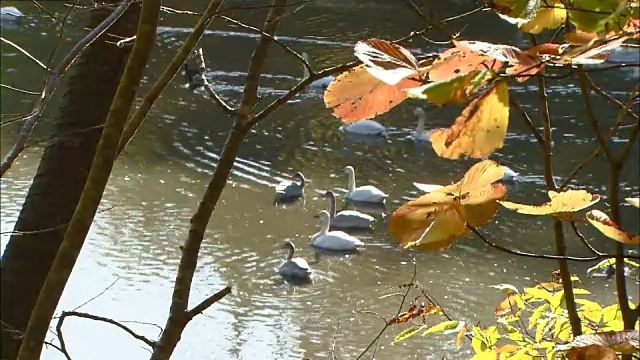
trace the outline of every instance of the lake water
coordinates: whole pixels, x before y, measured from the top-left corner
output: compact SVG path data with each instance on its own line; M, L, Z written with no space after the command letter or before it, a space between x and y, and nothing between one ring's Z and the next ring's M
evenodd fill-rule
M451 123L461 108L441 108L410 100L377 119L392 130L388 140L361 142L345 137L338 130L340 123L324 106L321 92L305 92L257 126L244 143L232 175L213 216L203 244L192 293L193 304L230 283L234 292L190 323L172 359L330 359L332 347L339 359L355 359L374 338L384 323L368 310L389 318L397 312L400 297L386 295L398 292L398 285L409 282L417 262L417 278L452 316L472 323L493 321L493 310L503 295L489 286L507 282L521 287L548 280L555 261L513 257L488 247L472 236L460 239L444 252L416 253L400 249L386 232L386 223L380 215L374 232L362 239L370 245L359 254L343 257L321 257L311 264L317 275L312 285L296 286L283 282L274 271L285 256L274 248L288 238L298 246L298 255L313 261L314 251L307 245L318 224L313 216L328 205L315 191L334 189L341 199L346 185L343 166L354 165L359 184L372 183L390 194L387 214L407 199L417 196L413 181L445 184L458 180L474 161L454 161L438 158L429 145L418 145L407 139L416 123L413 107L423 105L428 117L427 127L444 127ZM231 122L202 92L191 92L183 86L183 78L178 76L153 109L145 125L116 164L100 209L58 310L73 309L110 287L101 295L78 310L125 321L141 334L155 338L166 320L175 273L190 218L211 175ZM419 27L421 21L400 1L313 1L286 17L278 35L293 49L309 52L317 69L353 60L352 45L364 37L398 38ZM573 78L549 82L550 109L553 115L554 169L557 176L566 175L594 150L595 139L585 119L583 103ZM238 100L256 36L244 29L231 27L218 20L202 40L211 78L224 98ZM492 157L523 175L518 183L509 186L509 200L542 204L546 199L541 152L520 119L513 115L505 146ZM148 349L116 328L82 319L69 319L65 324L66 345L75 359L140 359L148 357ZM554 252L550 218L529 218L500 208L498 216L482 229L496 242L522 251ZM56 101L35 136L35 143L1 180L1 232L11 231L37 166ZM471 352L468 344L457 350L451 336L419 337L391 347L390 340L407 326L393 325L382 338L376 356L381 359L465 358ZM2 35L24 46L38 58L45 59L54 43L49 21L31 5L8 1L2 5L18 5L26 15L18 28ZM186 36L195 17L165 14L146 84L156 78ZM302 75L301 65L274 46L259 88L265 99L282 94ZM524 44L525 39L491 13L473 16L462 34L463 38ZM2 45L2 82L35 90L41 85L41 73L12 48ZM285 207L273 207L273 185L299 170L309 179L305 202ZM598 159L585 168L580 185L605 196L595 207L606 210L607 166ZM608 304L615 301L615 285L604 278L584 278L590 263L571 264L571 270L585 279L583 286L595 292L595 299ZM637 73L622 71L593 77L610 93L621 97L638 82ZM512 86L511 94L538 121L535 82L531 81ZM34 97L2 89L2 113L27 112ZM637 145L623 177L622 198L639 193ZM473 2L456 1L432 9L439 18L473 9ZM5 156L17 133L17 126L4 126L2 133L1 153ZM604 125L615 121L616 110L596 99L598 114ZM264 19L264 10L240 12L238 18L258 27ZM576 237L567 230L567 242L572 255L589 255ZM638 232L637 212L627 206L622 208L625 225ZM173 2L183 9L202 9L201 1ZM416 40L410 47L425 52L439 50ZM74 40L83 29L77 20L69 31ZM599 248L612 250L612 244L600 238L594 242ZM55 350L45 350L43 359L61 359ZM45 3L53 11L64 11L61 4ZM588 236L597 236L590 228L580 225ZM3 234L2 250L10 237ZM612 143L623 145L621 138Z

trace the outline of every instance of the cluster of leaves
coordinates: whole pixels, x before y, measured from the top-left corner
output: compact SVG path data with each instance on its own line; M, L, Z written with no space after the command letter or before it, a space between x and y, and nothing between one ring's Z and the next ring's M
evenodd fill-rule
M472 360L489 359L554 359L563 355L572 360L582 354L586 360L605 359L617 359L617 353L630 354L640 350L637 330L625 331L618 304L604 307L594 301L581 297L576 298L576 303L580 305L577 312L582 322L583 335L573 338L564 302L565 298L561 283L557 276L554 281L543 283L519 291L516 287L506 284L491 286L506 293L506 297L495 309L497 324L486 327L468 325L463 321L447 319L433 326L424 324L412 326L398 334L392 342L396 343L401 342L421 332L423 336L436 333L456 334L456 345L460 347L465 337L469 339L475 354ZM574 295L590 295L589 291L585 289L575 288ZM571 281L579 282L578 278L573 276ZM443 313L433 313L442 316Z
M436 154L449 159L457 159L464 156L479 159L487 156L504 145L509 119L509 80L524 81L540 72L547 66L563 67L604 62L612 50L632 38L639 38L638 1L600 0L575 0L570 2L557 0L493 0L490 5L494 11L526 32L535 34L565 24L565 42L548 42L524 49L509 45L475 41L452 40L453 47L439 54L420 60L404 47L382 39L364 39L355 45L354 54L364 63L338 76L327 89L324 96L326 106L332 109L335 116L347 122L374 117L391 109L409 97L424 99L437 106L465 103L465 107L449 128L434 129L428 137ZM455 239L488 222L496 213L499 205L528 215L550 215L559 218L572 218L570 214L590 206L601 199L599 195L580 190L549 192L550 202L537 207L505 201L506 187L493 183L502 178L501 168L496 162L482 161L470 168L461 181L447 186L432 186L435 190L403 205L393 213L389 226L390 234L403 246L426 250L445 249ZM626 244L640 244L640 237L627 233L600 211L595 210L587 214L587 220L607 236Z

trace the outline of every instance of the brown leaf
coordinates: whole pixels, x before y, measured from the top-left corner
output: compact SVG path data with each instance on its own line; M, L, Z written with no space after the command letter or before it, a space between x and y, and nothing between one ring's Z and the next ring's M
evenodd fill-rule
M429 69L428 76L431 81L444 81L456 76L467 74L473 71L491 69L498 71L502 66L502 62L489 57L474 53L466 52L457 48L451 48L442 53L433 63Z
M462 342L467 331L467 327L465 324L460 330L456 337L456 347L459 348L462 346Z
M638 330L624 330L620 331L611 331L585 335L579 335L570 343L566 345L561 345L557 347L560 351L570 349L567 355L571 360L572 356L584 355L586 359L617 359L617 357L612 357L618 352L625 354L633 354L640 351L640 336ZM576 359L579 357L573 357Z
M466 107L450 128L433 130L429 138L434 150L439 156L451 159L458 159L462 154L475 158L481 158L502 147L504 143L509 117L509 97L507 83L501 80L491 88L483 93Z
M598 345L590 345L585 347L579 348L573 348L566 354L568 360L619 360L619 358L614 350Z
M432 314L443 314L442 308L433 304L429 303L428 304L422 303L419 307L414 304L411 305L408 311L401 313L388 321L388 325L401 323L405 323L417 317L424 316Z
M365 68L363 64L341 74L329 85L324 94L324 101L327 108L333 109L333 115L348 123L364 119L369 119L388 111L406 99L407 95L405 90L419 86L422 82L415 80L405 79L393 86L383 82L372 75Z
M403 205L393 213L389 222L389 232L403 247L412 247L419 250L435 250L447 248L453 240L468 233L467 223L474 227L480 227L490 220L495 214L499 206L496 200L504 197L506 193L506 186L493 183L503 177L502 167L494 161L486 160L473 165L459 182L437 189Z
M625 231L616 223L612 220L604 213L598 210L592 210L586 213L586 219L604 235L616 241L630 245L640 245L640 235L633 235Z

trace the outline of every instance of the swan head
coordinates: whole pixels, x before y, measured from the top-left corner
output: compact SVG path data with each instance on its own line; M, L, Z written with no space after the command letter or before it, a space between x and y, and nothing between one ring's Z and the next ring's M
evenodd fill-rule
M353 167L351 166L346 166L344 169L344 173L348 175L355 174L355 171Z
M321 223L327 223L330 221L331 217L328 211L324 210L321 210L315 217L315 218L319 218Z
M301 172L296 172L292 177L292 179L297 180L300 182L301 186L305 186L304 185L306 182L306 180L304 176Z
M308 54L306 52L302 52L301 54L300 52L300 56L308 63L309 63L310 59Z
M321 195L321 197L326 198L334 198L336 197L334 192L331 190L329 190L325 192Z
M289 240L285 240L279 247L279 249L283 249L288 251L288 259L290 260L292 258L295 251L295 245Z
M414 110L414 114L418 117L422 117L426 116L425 112L424 111L421 107L416 107Z

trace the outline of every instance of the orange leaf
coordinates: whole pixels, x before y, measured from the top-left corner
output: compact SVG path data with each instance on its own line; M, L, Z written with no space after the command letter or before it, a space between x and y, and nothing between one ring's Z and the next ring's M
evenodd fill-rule
M500 347L495 350L498 353L513 353L521 349L521 347L517 345L513 344L506 344Z
M389 110L406 99L407 94L404 90L419 86L422 82L415 80L405 79L393 86L383 82L372 75L365 68L362 64L341 74L329 85L324 94L325 107L333 109L333 115L348 123L354 122L358 120L372 118Z
M413 247L419 250L435 250L447 248L454 239L468 233L467 223L474 227L480 227L494 216L499 206L496 200L504 197L506 193L506 186L493 183L503 177L502 167L494 161L486 160L472 166L460 181L454 184L439 188L403 205L393 213L389 222L389 232L403 247Z
M519 213L531 215L549 215L562 217L567 213L576 212L592 205L599 201L600 197L598 194L592 194L583 190L569 190L559 193L552 191L547 192L551 201L539 206L535 206L504 201L500 201L501 205L509 209L517 211Z
M442 308L433 304L429 303L426 306L423 302L418 308L415 304L412 304L407 312L404 312L389 320L388 323L389 325L393 324L402 323L408 322L408 321L417 317L424 316L432 314L443 314Z
M504 143L509 117L509 97L507 83L501 80L491 88L483 93L466 107L450 128L446 129L437 129L432 132L429 138L435 151L439 156L451 159L457 159L464 154L474 158L481 158L502 147Z
M625 231L616 223L612 220L604 213L598 210L592 210L586 213L587 220L603 234L608 237L623 244L636 245L640 245L640 235L635 236Z
M466 325L462 327L456 337L456 344L457 348L460 348L462 346L462 342L467 331L467 327Z
M524 296L516 293L509 293L504 300L499 303L495 310L495 316L502 316L509 313L513 309L519 309L517 298L522 296L525 301Z
M583 45L575 47L564 47L561 52L560 59L553 59L555 62L563 64L595 64L604 62L609 58L611 51L621 46L624 42L631 37L628 35L612 35L610 36L604 36L595 38Z
M431 81L442 81L447 80L453 77L467 74L473 71L480 70L480 71L488 69L499 70L502 66L502 62L494 59L490 57L481 55L476 53L466 52L456 48L451 48L442 53L433 63L429 69L428 76Z

